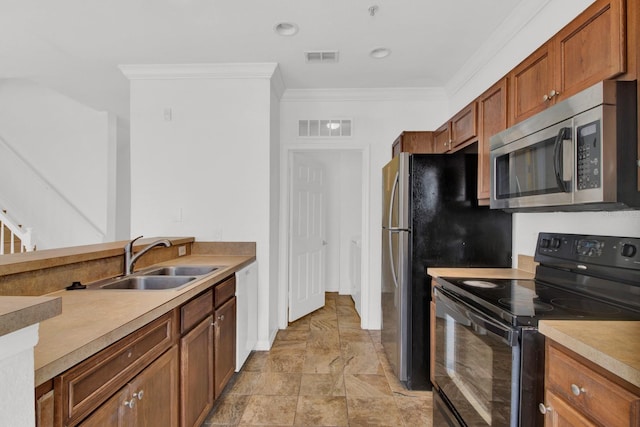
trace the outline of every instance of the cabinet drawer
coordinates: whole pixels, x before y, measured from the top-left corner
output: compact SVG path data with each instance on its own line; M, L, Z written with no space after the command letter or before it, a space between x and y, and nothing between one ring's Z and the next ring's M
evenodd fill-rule
M235 295L235 276L231 276L219 284L214 287L214 305L217 309L219 307L228 300Z
M175 340L175 312L170 312L136 331L65 372L55 379L55 387L61 394L60 399L63 425L72 425L86 416L122 387L152 361L170 347Z
M635 395L564 353L554 346L548 346L547 357L548 382L545 387L551 390L581 412L587 414L595 420L609 427L623 426L628 427L637 425L640 420L640 396Z
M181 311L181 334L182 334L189 330L207 316L213 312L213 291L210 290L191 300L182 306Z

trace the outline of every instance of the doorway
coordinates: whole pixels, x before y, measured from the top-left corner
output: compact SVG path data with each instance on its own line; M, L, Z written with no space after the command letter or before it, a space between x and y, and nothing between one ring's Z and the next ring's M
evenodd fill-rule
M324 254L324 270L313 272L317 277L324 276L316 293L333 292L351 295L362 320L362 324L366 324L368 291L360 285L368 275L368 239L365 233L369 223L368 200L369 176L368 147L342 147L338 148L333 145L322 146L314 145L286 147L283 151L281 218L281 264L280 268L282 280L280 288L279 328L285 328L290 320L290 311L297 311L296 318L302 314L298 307L292 310L292 287L300 285L292 282L299 273L293 264L293 258L300 252L292 246L292 227L295 221L292 207L295 197L293 190L299 186L295 184L293 171L300 170L300 165L309 162L322 165L326 177L325 181L326 187L324 206L326 220L322 238Z

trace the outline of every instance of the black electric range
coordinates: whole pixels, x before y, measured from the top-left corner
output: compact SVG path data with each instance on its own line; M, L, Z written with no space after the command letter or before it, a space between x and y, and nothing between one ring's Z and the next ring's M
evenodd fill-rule
M449 426L536 427L544 423L536 405L543 401L544 371L544 339L537 330L538 321L551 319L572 320L640 320L640 238L549 233L539 233L534 260L538 263L534 280L438 277L434 288L435 312L435 360L433 376L436 393L435 400L434 422Z

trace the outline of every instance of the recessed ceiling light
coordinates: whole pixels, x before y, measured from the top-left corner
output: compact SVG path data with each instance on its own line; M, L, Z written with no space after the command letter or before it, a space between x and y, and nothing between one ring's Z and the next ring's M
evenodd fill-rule
M292 36L298 33L298 26L293 23L283 22L278 24L274 27L274 31L278 34L282 36Z
M373 58L379 59L384 58L390 55L391 54L391 50L387 48L376 48L371 51L369 55Z

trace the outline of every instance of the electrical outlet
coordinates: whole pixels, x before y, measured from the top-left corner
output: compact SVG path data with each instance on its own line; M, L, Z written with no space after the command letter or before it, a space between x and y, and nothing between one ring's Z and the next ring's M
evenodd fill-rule
M182 256L186 255L186 247L183 245L178 247L178 256Z

